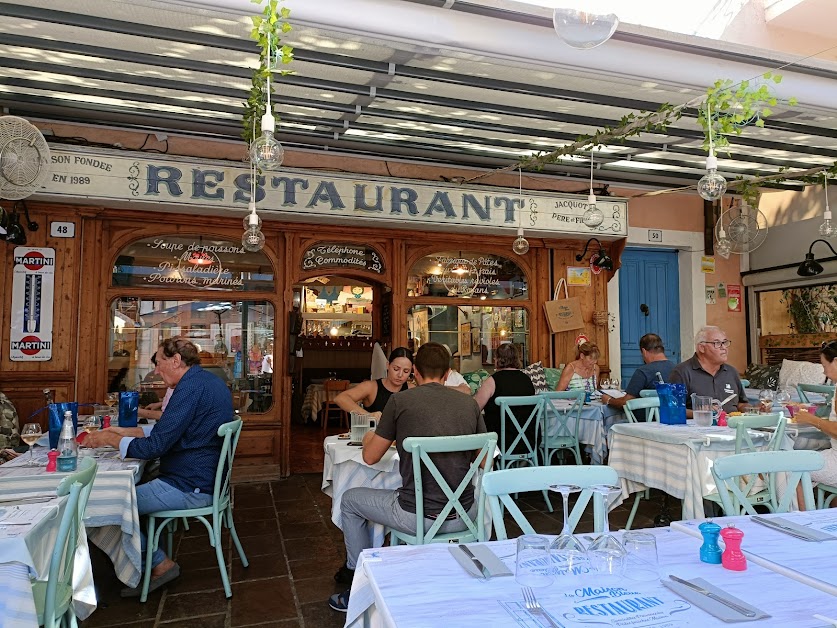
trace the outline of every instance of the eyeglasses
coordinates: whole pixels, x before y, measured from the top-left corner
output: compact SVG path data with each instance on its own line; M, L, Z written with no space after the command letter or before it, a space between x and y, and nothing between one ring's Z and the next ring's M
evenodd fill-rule
M724 340L703 341L699 344L711 344L715 349L728 348L731 344L732 340L726 339Z

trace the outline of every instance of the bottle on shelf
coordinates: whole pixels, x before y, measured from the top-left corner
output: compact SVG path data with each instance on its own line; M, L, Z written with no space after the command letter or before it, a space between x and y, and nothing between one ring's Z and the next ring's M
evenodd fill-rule
M65 411L57 448L59 453L57 464L58 472L71 472L77 470L78 448L78 444L74 430L71 411Z

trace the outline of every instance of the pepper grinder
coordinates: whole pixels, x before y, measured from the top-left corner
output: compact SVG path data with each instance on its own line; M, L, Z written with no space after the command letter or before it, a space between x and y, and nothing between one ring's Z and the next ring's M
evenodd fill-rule
M698 528L703 536L703 543L700 549L700 561L712 564L722 564L722 551L718 543L718 537L722 527L710 521L702 523Z
M722 564L724 568L735 571L742 571L747 569L746 557L741 550L741 544L744 534L740 529L731 526L721 530L720 535L723 539L725 543L725 549L722 556Z
M52 449L47 453L48 461L46 467L46 472L57 472L57 459L59 455L59 451L56 449Z

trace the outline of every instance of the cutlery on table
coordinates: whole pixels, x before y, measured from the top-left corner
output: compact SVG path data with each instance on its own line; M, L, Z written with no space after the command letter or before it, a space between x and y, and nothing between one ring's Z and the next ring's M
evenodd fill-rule
M522 587L522 589L525 605L528 611L533 614L545 618L553 628L562 628L557 624L555 623L549 615L542 607L536 598L530 586Z
M473 563L480 572L485 580L490 579L490 574L486 569L483 564L473 553L467 546L463 544L459 544L458 546L461 551L468 556Z
M15 504L31 504L51 501L57 497L54 495L36 495L31 497L21 496L16 496L0 497L0 504L12 505Z
M819 542L819 540L795 528L784 525L780 522L775 521L757 516L752 516L751 518L754 522L764 526L784 533L799 539L811 542Z
M730 608L747 617L755 617L756 613L716 594L698 585L686 580L673 575L669 575L670 579L691 589Z

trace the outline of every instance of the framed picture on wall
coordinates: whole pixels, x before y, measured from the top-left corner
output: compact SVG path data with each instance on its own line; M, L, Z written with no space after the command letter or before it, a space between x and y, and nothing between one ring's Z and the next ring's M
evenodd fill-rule
M472 354L477 355L481 354L480 327L473 327L471 330L471 334Z
M459 356L464 357L470 355L472 350L471 323L467 322L460 325L459 350Z

